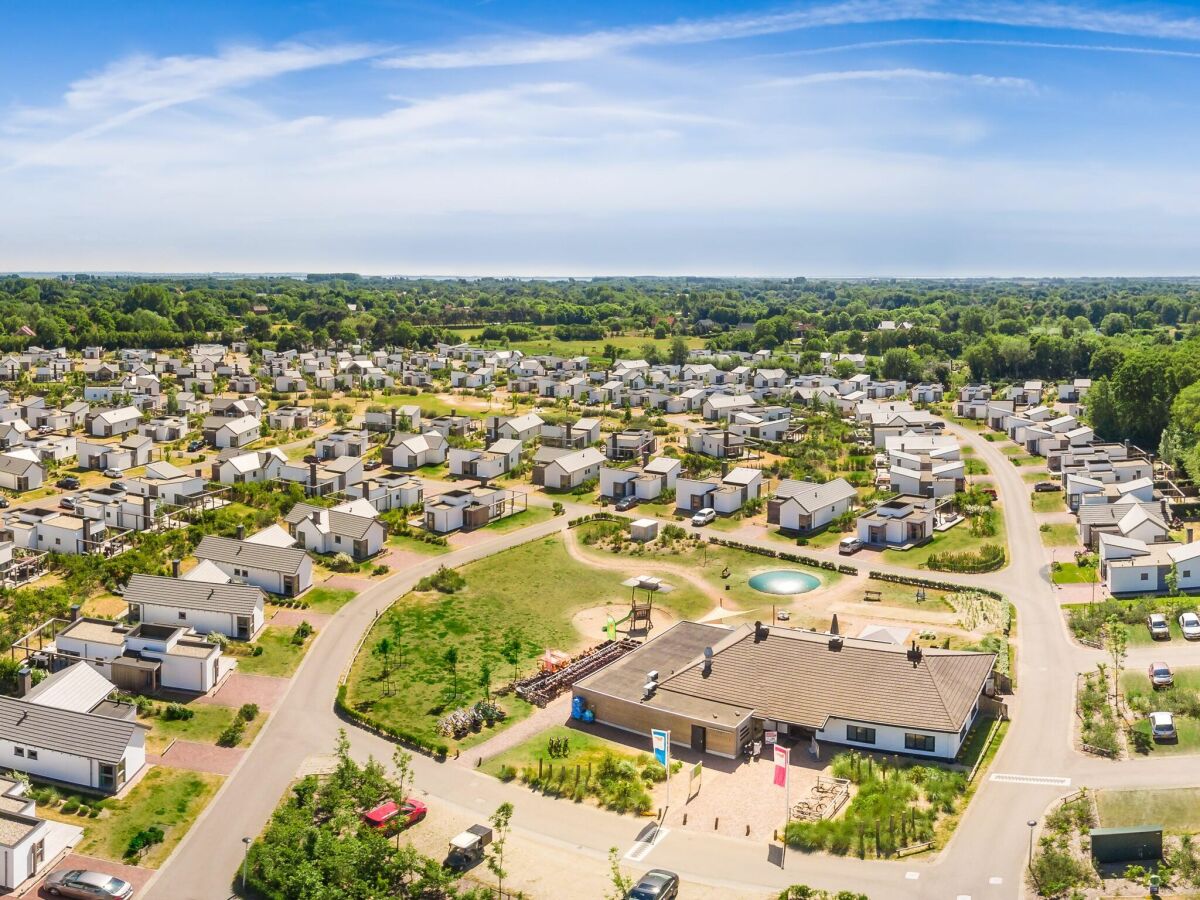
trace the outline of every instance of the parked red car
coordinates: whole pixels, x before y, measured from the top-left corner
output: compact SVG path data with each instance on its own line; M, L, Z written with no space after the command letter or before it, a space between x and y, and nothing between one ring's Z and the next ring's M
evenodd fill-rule
M400 830L411 826L423 820L427 813L427 808L424 803L413 798L407 798L402 804L398 804L394 801L386 801L363 815L364 821L372 827L391 831Z

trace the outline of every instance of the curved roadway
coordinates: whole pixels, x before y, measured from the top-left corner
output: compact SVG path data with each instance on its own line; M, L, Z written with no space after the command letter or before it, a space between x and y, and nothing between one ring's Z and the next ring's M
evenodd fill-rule
M948 427L988 465L1002 502L1012 562L999 572L976 576L939 576L943 580L1001 590L1017 608L1017 695L1008 699L1013 723L989 772L1071 781L983 780L948 846L932 860L873 861L789 852L783 871L769 858L767 845L678 829L651 851L644 864L672 868L688 881L769 892L800 881L829 889L853 888L875 898L1011 898L1020 895L1030 835L1027 820L1040 820L1051 802L1081 786L1102 787L1182 786L1196 784L1195 761L1186 757L1112 762L1084 757L1071 748L1074 676L1104 657L1071 641L1061 615L1021 469L976 433ZM259 834L305 758L330 754L339 728L348 730L355 756L391 759L393 744L343 722L333 711L336 688L362 637L381 610L442 564L457 566L562 530L569 516L587 510L577 507L566 515L426 561L387 578L359 594L322 629L280 703L243 760L148 887L147 896L156 900L212 900L227 897L243 856L242 836ZM603 860L610 846L630 847L644 823L587 806L561 802L468 770L416 755L414 761L416 784L439 804L480 818L507 799L515 804L514 836ZM889 569L874 560L851 561L857 568Z

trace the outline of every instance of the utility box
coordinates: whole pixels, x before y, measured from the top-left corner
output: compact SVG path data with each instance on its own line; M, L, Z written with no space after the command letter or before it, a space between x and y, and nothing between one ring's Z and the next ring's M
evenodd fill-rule
M647 542L655 540L658 534L658 523L655 519L647 518L642 518L631 523L630 532L631 540L638 542Z
M1099 863L1113 863L1133 861L1161 860L1163 852L1162 838L1163 828L1158 825L1111 828L1098 828L1090 830L1091 850L1094 860Z

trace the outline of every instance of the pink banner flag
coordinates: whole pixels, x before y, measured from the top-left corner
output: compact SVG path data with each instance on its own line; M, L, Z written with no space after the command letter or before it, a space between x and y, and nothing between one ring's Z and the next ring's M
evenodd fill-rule
M788 771L790 750L777 744L774 747L774 767L773 782L775 786L786 787L788 780Z

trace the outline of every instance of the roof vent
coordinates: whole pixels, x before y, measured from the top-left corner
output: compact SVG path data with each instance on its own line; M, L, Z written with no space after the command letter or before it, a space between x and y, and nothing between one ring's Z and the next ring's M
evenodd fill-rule
M704 658L702 666L702 677L708 677L711 673L712 669L713 651L712 646L706 646L703 652Z
M840 651L844 645L844 641L842 637L835 635L836 636L831 636L828 642L828 648L832 651Z
M754 625L755 632L754 635L754 639L756 643L766 639L769 634L769 627L760 621L756 621Z
M659 674L657 670L652 670L647 673L647 681L653 683L657 683L659 678Z
M652 698L658 685L653 681L649 681L643 685L643 700L648 700Z

